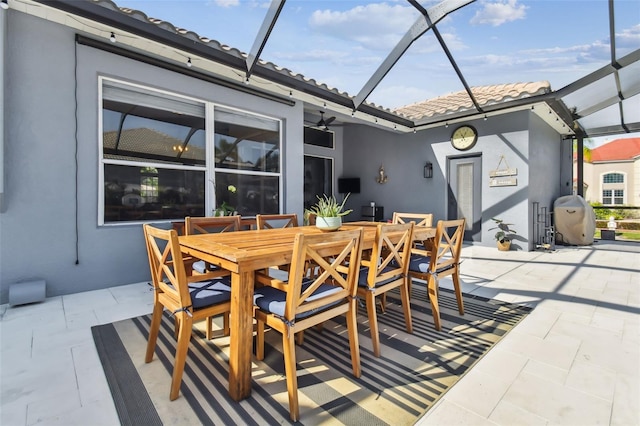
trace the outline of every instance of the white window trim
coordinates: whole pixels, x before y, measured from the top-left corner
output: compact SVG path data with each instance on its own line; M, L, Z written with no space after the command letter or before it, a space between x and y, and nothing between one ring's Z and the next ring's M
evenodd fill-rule
M98 158L99 162L98 173L98 203L97 220L98 226L125 226L144 223L149 221L104 222L104 164L110 164L145 167L152 167L179 170L199 170L205 172L205 214L212 211L216 204L215 185L215 174L217 170L238 174L272 176L278 176L279 204L278 208L281 213L284 205L284 149L283 120L260 113L185 95L106 76L98 76ZM205 166L189 166L150 162L130 161L111 159L105 159L103 153L103 86L105 81L113 83L118 86L131 86L169 96L181 98L188 101L204 103L205 109L205 143L207 154L205 161ZM235 170L215 167L215 161L211 161L215 151L215 108L221 108L274 121L277 123L279 134L279 172L270 172ZM174 220L154 220L155 223L168 223Z

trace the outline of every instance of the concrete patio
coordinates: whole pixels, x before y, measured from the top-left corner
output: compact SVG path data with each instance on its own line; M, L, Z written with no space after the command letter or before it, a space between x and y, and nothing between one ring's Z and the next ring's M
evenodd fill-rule
M597 240L592 246L574 247L561 246L550 252L499 252L493 248L468 246L463 249L463 291L487 297L531 306L535 309L466 374L417 424L424 425L640 425L640 244ZM147 282L50 298L42 303L14 307L0 306L0 424L10 426L41 424L52 425L115 425L119 422L89 327L150 313L152 298ZM451 283L443 279L443 285L448 287Z

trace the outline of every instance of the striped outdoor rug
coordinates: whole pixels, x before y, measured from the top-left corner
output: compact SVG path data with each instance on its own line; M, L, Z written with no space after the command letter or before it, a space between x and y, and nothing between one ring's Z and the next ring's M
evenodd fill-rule
M297 347L299 393L301 424L392 425L411 425L498 341L529 312L529 308L473 296L465 295L465 317L459 316L454 294L441 289L440 305L443 326L441 332L435 332L424 284L415 283L412 296L413 334L406 333L398 294L391 293L387 298L387 311L378 317L381 332L382 356L376 359L372 354L365 308L360 311L359 322L362 374L358 380L352 376L348 340L344 323L340 321L327 323L322 332L312 329L305 332L304 344ZM222 336L206 342L202 324L198 324L190 347L181 390L181 397L171 403L169 393L174 353L173 319L166 315L163 321L153 363L145 364L144 357L151 315L91 328L122 425L177 424L259 425L289 423L288 404L280 334L268 331L264 362L254 361L252 371L253 384L251 397L239 403L230 399L227 392L228 362L228 338Z

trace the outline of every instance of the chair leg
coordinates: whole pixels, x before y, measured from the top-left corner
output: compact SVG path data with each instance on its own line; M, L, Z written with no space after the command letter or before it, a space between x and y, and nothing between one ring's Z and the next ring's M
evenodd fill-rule
M295 422L299 420L298 390L297 381L295 346L295 336L292 329L288 334L286 330L283 334L283 345L285 369L289 403L290 419Z
M257 320L256 321L256 357L259 361L264 359L264 340L265 324L263 321Z
M371 291L366 291L366 303L368 315L370 331L374 356L379 357L380 355L380 349L379 332L377 320L376 305L376 299L375 294Z
M355 299L351 301L350 309L347 313L347 325L349 337L353 373L356 378L361 377L361 366L358 335L357 324L357 303Z
M452 277L459 310L460 315L464 315L464 307L461 288L460 283L460 275L458 270L456 269Z
M154 306L150 328L148 341L145 358L145 363L148 363L152 361L154 353L163 311L163 307L160 303L156 302Z
M386 309L386 293L384 293L379 297L381 309L381 313L385 313Z
M413 332L412 325L412 318L411 311L410 298L408 289L408 285L409 280L407 279L400 288L401 297L403 306L405 321L406 328L407 332L411 333Z
M189 345L192 332L192 319L184 311L179 314L182 318L179 320L180 325L176 350L170 396L170 400L174 400L178 398L181 383Z
M223 315L223 332L224 336L230 336L230 319L229 321L230 316L229 312L225 312Z
M213 331L212 322L213 324L213 317L208 317L205 319L206 323L206 338L207 340L211 340L212 339Z
M301 332L296 333L295 340L297 345L301 346L304 342L304 331L299 331Z
M435 329L439 331L441 330L440 314L438 300L438 293L437 282L434 276L430 274L427 284L427 288L430 302L432 309L432 314L433 316Z

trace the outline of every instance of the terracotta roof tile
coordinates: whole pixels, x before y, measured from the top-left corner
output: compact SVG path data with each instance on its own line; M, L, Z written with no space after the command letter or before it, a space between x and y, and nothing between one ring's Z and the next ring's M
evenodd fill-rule
M631 160L637 157L640 157L640 138L627 138L623 139L617 139L591 150L591 162L602 161Z
M547 81L536 82L505 84L471 87L471 90L479 105L484 106L547 93L551 92L550 83ZM435 115L474 109L474 106L466 91L462 90L457 92L405 106L395 109L394 112L401 114L409 118L414 120Z

